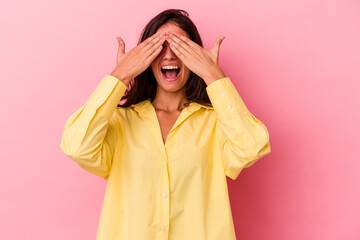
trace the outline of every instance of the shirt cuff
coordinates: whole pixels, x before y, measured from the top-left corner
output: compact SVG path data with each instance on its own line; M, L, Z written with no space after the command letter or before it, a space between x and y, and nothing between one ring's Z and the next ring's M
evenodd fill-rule
M236 116L239 113L248 111L246 106L242 99L229 77L225 77L217 80L208 85L206 88L207 93L215 111L220 119L225 120L231 119L231 118Z
M95 90L91 95L86 103L86 106L91 109L96 110L98 113L103 114L109 119L127 88L127 86L121 81L115 77L111 75L106 75L99 84Z

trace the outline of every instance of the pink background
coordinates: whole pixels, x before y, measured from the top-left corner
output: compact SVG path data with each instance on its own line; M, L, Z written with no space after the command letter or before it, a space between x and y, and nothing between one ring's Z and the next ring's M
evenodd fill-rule
M358 147L359 137L360 26L360 3L356 0L321 1L317 0L271 1L197 1L189 0L171 3L167 1L53 1L37 0L33 1L0 1L0 52L1 106L0 129L1 136L0 227L0 239L35 239L40 240L95 239L105 189L106 181L81 169L59 149L65 120L85 102L102 78L111 72L115 66L118 46L115 36L123 36L127 52L134 47L145 24L159 12L168 8L181 8L187 10L198 28L207 49L211 48L218 37L226 35L220 50L220 66L234 83L251 112L265 123L269 131L272 152L250 168L244 170L236 181L228 180L235 227L238 239L249 240L360 239L360 187Z

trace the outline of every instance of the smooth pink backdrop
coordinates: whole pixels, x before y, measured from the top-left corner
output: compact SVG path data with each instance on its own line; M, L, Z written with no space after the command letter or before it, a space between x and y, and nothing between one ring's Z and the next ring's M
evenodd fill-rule
M352 240L360 239L360 187L358 147L359 143L360 37L360 2L353 0L321 1L317 0L271 1L219 1L215 2L186 0L174 2L164 1L34 1L0 1L0 43L1 115L0 119L1 151L0 239L19 239L54 240L75 239L80 240L95 239L105 189L106 181L83 170L61 152L59 145L65 120L85 102L102 78L115 68L117 48L116 36L122 36L126 43L126 52L134 47L145 24L159 12L168 8L179 8L187 10L198 28L206 49L211 48L218 37L226 35L220 50L220 66L232 80L251 112L265 123L269 131L272 152L250 168L243 171L236 181L228 180L235 227L238 240L301 240L306 239L337 240L341 239Z

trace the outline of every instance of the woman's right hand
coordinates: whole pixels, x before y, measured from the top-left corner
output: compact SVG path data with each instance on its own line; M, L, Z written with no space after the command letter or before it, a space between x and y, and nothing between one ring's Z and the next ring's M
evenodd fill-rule
M118 37L119 47L117 58L117 62L116 66L111 75L117 78L121 81L127 86L131 80L146 70L161 51L162 50L162 46L166 38L164 37L165 33L158 32L154 34L138 45L129 52L125 53L125 44L122 38Z

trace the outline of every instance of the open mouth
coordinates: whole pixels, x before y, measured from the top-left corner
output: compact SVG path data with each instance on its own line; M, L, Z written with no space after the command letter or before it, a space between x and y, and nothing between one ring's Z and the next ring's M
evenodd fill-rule
M169 81L173 81L177 80L178 76L179 77L181 70L180 68L176 69L161 69L162 74L165 80Z

